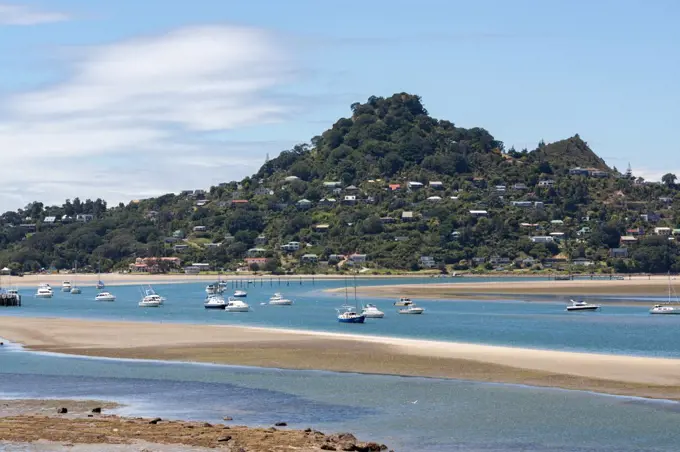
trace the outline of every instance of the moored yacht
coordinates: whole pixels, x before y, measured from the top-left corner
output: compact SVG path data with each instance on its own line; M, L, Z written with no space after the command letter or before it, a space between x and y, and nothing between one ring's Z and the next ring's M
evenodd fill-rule
M53 293L52 289L49 284L41 284L38 288L35 294L36 299L37 298L51 298L53 297Z
M574 300L570 300L571 304L567 306L566 311L595 311L600 309L600 305L590 304L584 301L580 300L576 301Z
M400 314L421 314L424 312L424 308L416 306L415 304L411 303L397 312Z
M224 309L228 312L248 312L250 308L248 304L241 300L233 297L229 297L227 301L226 305Z
M409 306L413 304L413 301L408 297L400 297L400 299L394 303L394 306Z
M211 295L207 297L204 303L204 309L218 309L223 310L226 305L224 298L220 295Z
M99 293L98 293L95 298L96 301L111 302L115 301L116 297L112 294L109 292L104 291Z
M366 315L362 314L358 314L354 307L348 306L344 306L344 312L340 312L342 308L338 310L339 314L337 317L338 321L342 323L364 323L365 319L366 319Z
M368 304L363 307L362 314L367 318L383 318L384 316L384 312L379 310L376 305L370 304Z
M144 297L138 304L139 307L160 307L162 304L162 297L159 296L161 295L155 294L151 294L144 296Z
M652 314L680 315L680 303L677 299L677 295L674 303L672 296L673 289L669 272L668 281L668 299L667 303L663 304L658 304L651 308L649 312Z
M292 305L293 301L289 299L284 298L282 294L277 292L270 298L269 303L271 305L285 306Z
M74 286L71 287L70 292L72 294L81 294L82 292L82 290L78 287L74 285Z
M67 280L68 281L63 281L62 286L62 291L65 292L70 292L72 287L72 286L71 282Z
M233 297L238 297L243 298L247 297L247 292L243 290L236 290L234 293Z

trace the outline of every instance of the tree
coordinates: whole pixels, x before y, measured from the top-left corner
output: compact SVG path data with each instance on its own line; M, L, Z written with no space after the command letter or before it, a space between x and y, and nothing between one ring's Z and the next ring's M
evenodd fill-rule
M674 186L677 179L677 175L670 173L666 173L666 174L662 176L661 180L664 184L668 186Z

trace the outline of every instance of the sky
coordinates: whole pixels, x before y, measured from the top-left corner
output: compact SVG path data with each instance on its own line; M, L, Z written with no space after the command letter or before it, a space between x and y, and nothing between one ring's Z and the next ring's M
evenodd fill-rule
M552 142L578 134L610 165L623 171L630 162L634 174L655 181L668 171L680 173L680 147L675 136L680 120L680 2L673 0L417 0L346 0L339 2L316 0L191 0L112 0L0 0L0 159L4 173L0 182L0 211L20 208L35 200L50 204L74 198L104 198L111 204L240 179L256 172L265 159L327 130L339 117L350 116L349 104L402 91L420 95L431 115L463 127L483 127L509 147L534 149L540 140Z

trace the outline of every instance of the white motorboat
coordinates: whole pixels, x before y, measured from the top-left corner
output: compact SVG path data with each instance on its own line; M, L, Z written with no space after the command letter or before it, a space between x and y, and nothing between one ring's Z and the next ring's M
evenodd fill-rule
M74 278L69 291L72 294L80 294L82 293L81 289L77 286L76 282L77 274L77 261L74 265L75 269L74 274Z
M400 299L394 303L394 306L409 306L413 304L413 301L408 297L400 297Z
M53 296L53 292L50 286L48 285L41 285L37 290L35 294L36 299L37 298L52 298Z
M97 294L95 298L96 301L111 302L115 301L116 297L112 294L109 292L105 292L105 291Z
M673 289L671 283L670 275L669 273L668 282L668 301L663 304L658 304L649 310L650 314L680 315L680 301L679 303L676 296L675 303L672 299L672 295Z
M237 298L229 297L227 301L226 305L224 309L228 312L249 312L249 305L243 301Z
M138 303L139 307L159 307L163 304L162 297L159 296L161 295L155 294L149 294L151 295L147 295Z
M243 298L247 297L247 292L243 290L236 290L234 293L233 297L236 297Z
M366 318L383 318L385 314L384 313L384 312L379 310L376 305L370 304L368 304L363 307L362 314L366 316Z
M205 290L208 295L210 295L221 294L223 291L223 287L219 284L210 284L206 286Z
M81 294L82 292L82 291L79 287L75 286L72 286L70 290L70 293L73 294Z
M63 281L62 286L62 291L66 292L70 292L72 287L72 285L70 281Z
M143 292L145 298L151 296L155 296L155 299L159 301L160 301L161 306L166 300L166 298L157 293L152 287L150 284Z
M401 314L421 314L424 312L424 308L416 306L415 304L411 303L404 308L399 310L398 313Z
M221 310L225 309L226 303L223 297L220 295L214 294L216 295L211 295L207 297L204 303L204 309L219 309Z
M567 306L566 311L595 311L600 309L600 305L590 304L584 301L580 300L576 301L574 300L570 300L571 304Z
M269 303L270 305L287 306L292 305L293 301L289 299L284 298L281 293L276 293L270 298Z

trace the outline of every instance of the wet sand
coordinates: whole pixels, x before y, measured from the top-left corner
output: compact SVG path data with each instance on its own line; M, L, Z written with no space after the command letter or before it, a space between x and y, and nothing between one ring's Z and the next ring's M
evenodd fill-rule
M29 349L79 355L139 359L150 359L216 363L294 369L306 369L463 379L479 381L524 384L593 391L615 394L680 400L680 359L671 359L580 353L396 338L230 326L97 321L86 320L12 317L0 319L0 337L26 345Z
M644 277L640 276L622 280L579 280L557 281L527 281L517 280L497 282L481 282L467 283L463 281L455 283L411 284L400 284L381 286L358 287L357 292L361 295L385 298L398 298L402 296L425 299L447 299L468 298L478 296L487 298L524 295L553 297L545 301L554 301L555 296L571 297L592 295L633 296L667 296L668 290L668 278L664 276ZM680 294L680 279L672 279L671 284L674 291ZM345 289L329 289L328 292L340 292ZM530 301L540 301L540 298L533 299Z
M351 443L363 447L369 446L350 435L329 435L310 430L289 430L284 427L274 428L253 428L245 426L162 420L152 423L151 419L119 417L106 412L115 405L95 401L43 400L0 400L0 451L9 449L43 451L91 451L104 452L127 451L202 452L217 449L227 451L246 450L252 452L298 451L303 452L319 451L324 444L332 446L332 450L362 450L357 448L341 448ZM57 414L57 407L67 408L67 414ZM94 407L102 407L102 413L91 413ZM379 444L373 443L373 450L382 450Z

